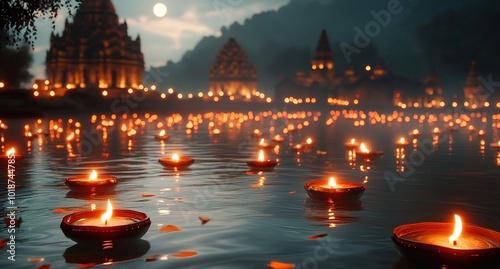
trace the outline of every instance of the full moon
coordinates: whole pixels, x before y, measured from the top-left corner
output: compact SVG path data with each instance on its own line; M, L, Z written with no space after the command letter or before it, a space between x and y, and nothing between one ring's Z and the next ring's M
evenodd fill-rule
M167 6L165 4L161 3L156 3L153 8L153 14L158 17L162 17L166 15L167 13Z

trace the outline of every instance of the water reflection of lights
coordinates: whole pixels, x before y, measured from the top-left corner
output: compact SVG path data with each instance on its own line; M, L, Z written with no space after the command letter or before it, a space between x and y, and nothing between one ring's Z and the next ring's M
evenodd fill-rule
M399 172L404 172L405 170L405 160L406 156L405 149L403 148L397 148L396 151L396 171Z
M340 203L326 203L323 201L319 201L315 199L307 198L305 202L306 210L305 209L306 218L313 221L318 222L327 227L331 228L335 228L340 225L344 225L358 220L358 218L350 215L352 211L359 211L363 210L361 201L359 200L348 201Z
M500 152L497 152L497 156L496 160L497 166L499 166L500 168Z

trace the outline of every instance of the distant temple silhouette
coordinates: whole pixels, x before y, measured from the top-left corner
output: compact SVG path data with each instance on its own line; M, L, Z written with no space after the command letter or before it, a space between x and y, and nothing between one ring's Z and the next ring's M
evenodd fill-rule
M46 56L46 70L48 77L49 85L48 89L56 95L63 95L68 91L74 89L85 89L87 93L110 95L118 95L129 88L137 88L142 84L144 69L144 59L141 50L141 43L139 35L134 41L127 33L127 22L120 23L111 0L85 0L78 9L72 23L66 20L64 30L61 36L52 34L50 40L50 47Z
M237 99L249 98L251 96L256 94L257 90L257 70L255 64L250 64L244 51L236 41L234 37L230 37L228 41L219 52L216 57L215 62L210 67L209 78L210 92L217 95L222 94L233 96Z
M416 103L423 104L428 98L430 103L432 98L436 107L440 104L438 100L442 100L442 91L439 85L439 80L437 76L421 81L402 77L391 73L386 67L382 58L375 67L367 66L366 70L357 75L352 66L348 66L340 76L335 67L335 62L326 30L323 29L319 38L314 55L311 61L311 69L307 72L299 71L294 78L285 78L278 82L275 88L275 99L279 102L285 100L289 97L298 98L316 98L320 100L335 99L367 105L400 105L404 103L412 105ZM427 96L425 89L429 89Z
M464 94L464 100L473 108L480 108L484 106L485 102L487 102L488 96L485 89L479 80L479 77L476 70L476 62L472 61L465 83L463 90Z

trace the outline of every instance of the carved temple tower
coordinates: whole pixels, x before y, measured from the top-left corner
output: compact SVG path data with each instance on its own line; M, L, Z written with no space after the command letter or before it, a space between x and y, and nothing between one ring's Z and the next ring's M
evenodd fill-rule
M129 88L136 88L142 84L144 69L144 59L141 50L141 42L139 36L134 40L129 36L126 22L120 23L111 0L84 0L75 14L73 23L66 21L63 34L52 34L50 40L51 44L46 56L46 67L50 88L58 95L62 95L70 89L84 89L88 92L94 91L119 94Z
M214 63L210 67L209 80L211 92L217 95L225 95L234 96L235 99L240 99L249 98L257 93L257 70L255 65L248 62L247 56L242 48L236 41L234 37L230 37L228 41L219 52Z

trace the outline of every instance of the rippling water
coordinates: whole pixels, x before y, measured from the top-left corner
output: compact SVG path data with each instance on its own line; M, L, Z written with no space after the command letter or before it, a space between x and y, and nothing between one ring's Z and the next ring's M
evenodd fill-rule
M471 124L486 131L484 139L463 128L451 134L444 132L433 146L431 131L435 126L444 127L444 123L396 122L355 127L352 120L341 118L328 127L325 123L330 114L324 112L316 122L311 115L304 119L250 120L243 122L240 128L232 128L213 120L222 133L214 136L208 127L209 119L205 119L191 135L186 133L187 114L179 124L166 128L170 139L164 143L154 139L158 122L166 123L164 115L150 122L141 114L146 126L136 127L137 135L129 137L119 129L124 122L127 126L132 121L119 117L107 131L107 137L103 142L100 121L92 125L89 114L72 118L82 124L80 141L65 142L69 124L67 116L47 116L39 126L35 120L4 120L9 127L4 133L6 147L15 143L26 158L16 163L16 204L24 221L16 233L15 262L9 261L5 246L0 255L0 268L35 268L40 265L28 262L29 258L40 257L54 268L75 268L80 264L112 262L119 268L265 268L271 260L295 264L297 268L419 268L399 256L390 238L393 229L401 224L428 221L450 222L454 213L461 214L465 222L500 231L500 190L499 186L500 156L488 144L499 139L498 129L492 127L492 115L486 115L487 123L472 117ZM92 203L102 209L108 197L115 207L142 211L150 216L153 225L141 240L114 246L114 251L103 252L101 247L78 244L66 238L59 227L63 214L55 213L56 208L71 208L90 209ZM358 182L365 182L367 189L360 201L344 204L331 204L310 199L302 187L306 181L332 176ZM258 139L249 136L257 128L267 133L273 125L278 133L288 124L303 124L306 119L310 124L285 135L286 140L280 147L267 151L269 158L279 158L280 164L271 172L255 173L248 170L245 161L256 158ZM119 182L115 192L108 195L84 196L69 193L63 181L70 176L88 174L91 169L117 177ZM365 141L375 150L384 150L385 156L372 162L351 160L343 144L352 137ZM48 131L49 120L62 119L63 132L58 136L41 136L28 144L22 136L25 124ZM175 151L195 159L195 163L185 171L175 171L164 168L157 162L160 157L169 156ZM399 160L394 143L401 135L406 135L415 128L419 128L423 134L417 141L417 146L410 145ZM316 142L311 150L298 155L290 149L290 144L302 143L310 135ZM166 225L175 225L183 230L164 234L159 229ZM170 254L192 250L196 255L184 258L176 258ZM8 203L4 183L0 197L5 212ZM308 236L325 233L329 235L316 240L307 240ZM147 263L146 258L159 253L163 258ZM7 228L1 227L0 238L9 238ZM398 176L396 181L386 181L388 173ZM198 216L211 218L202 226ZM2 164L0 172L6 175L6 164ZM404 166L403 177L398 171ZM487 144L481 149L481 139ZM147 193L155 196L142 197Z

